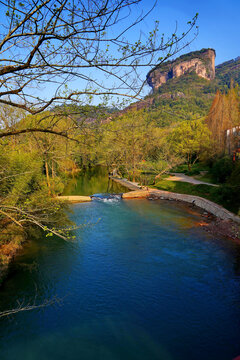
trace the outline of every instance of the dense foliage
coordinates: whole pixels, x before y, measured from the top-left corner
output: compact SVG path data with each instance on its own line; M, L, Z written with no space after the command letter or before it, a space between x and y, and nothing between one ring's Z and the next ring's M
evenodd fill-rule
M226 86L230 87L231 81L235 81L233 82L240 84L240 57L237 58L226 62L225 62L221 64L216 67L216 80L218 84L219 88L226 88Z

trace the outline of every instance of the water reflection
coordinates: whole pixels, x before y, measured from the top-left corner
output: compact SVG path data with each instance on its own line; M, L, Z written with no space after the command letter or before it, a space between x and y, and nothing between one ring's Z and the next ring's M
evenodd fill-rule
M71 179L64 190L63 195L92 195L96 193L122 193L127 191L127 189L121 185L109 179L107 169L101 166L96 166L94 167L85 169L75 178Z

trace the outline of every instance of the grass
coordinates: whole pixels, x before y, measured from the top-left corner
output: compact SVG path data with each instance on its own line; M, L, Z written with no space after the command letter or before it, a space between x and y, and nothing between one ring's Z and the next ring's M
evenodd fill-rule
M151 172L146 172L142 171L140 175L141 176L142 184L145 184L151 187L154 187L158 189L177 193L193 195L202 197L214 202L222 206L232 212L240 215L240 194L239 183L234 184L224 183L219 184L219 187L215 187L203 184L198 185L185 182L166 180L170 176L167 174L162 175L160 179L155 179L156 174ZM183 164L171 169L171 172L179 172L195 178L202 181L217 184L217 182L212 179L210 167L203 163L199 162L200 163L195 163L192 167L191 172L189 172L187 164ZM206 173L201 174L202 171ZM155 180L157 182L153 185Z
M194 176L195 179L206 182L216 184L218 183L212 178L211 174L207 173L203 175L198 175Z
M171 172L180 172L190 176L195 175L201 174L199 173L202 171L208 171L210 170L209 166L206 165L202 163L194 163L196 164L192 165L191 169L189 172L187 164L182 164L172 169Z
M217 184L216 180L215 182L211 174L209 166L199 162L200 163L195 163L189 172L187 164L183 164L178 166L171 170L171 172L175 172L184 173L185 175L192 176L196 179L201 181ZM201 172L206 172L203 174L201 174Z
M238 208L237 204L229 203L230 202L225 202L222 200L219 192L222 191L218 188L207 185L201 184L197 185L185 182L171 181L163 179L157 182L154 187L158 189L177 193L192 195L199 196L207 199L216 203L237 214L238 210Z
M202 184L197 185L185 182L175 181L165 180L161 180L155 184L155 187L159 189L178 193L200 196L207 198L214 201L215 197L214 194L216 193L216 189L214 187Z

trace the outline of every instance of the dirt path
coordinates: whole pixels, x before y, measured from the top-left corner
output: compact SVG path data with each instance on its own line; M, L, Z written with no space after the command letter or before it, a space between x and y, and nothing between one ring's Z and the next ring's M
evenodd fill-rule
M199 184L203 184L211 186L215 186L216 187L220 185L218 185L202 181L195 179L192 177L188 176L183 173L170 173L175 176L170 176L165 180L176 181L187 182L189 183L198 185Z

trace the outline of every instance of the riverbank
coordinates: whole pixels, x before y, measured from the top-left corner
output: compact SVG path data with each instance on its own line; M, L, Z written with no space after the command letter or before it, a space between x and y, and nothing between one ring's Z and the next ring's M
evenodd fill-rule
M240 225L240 217L234 214L223 207L209 200L199 196L193 195L183 194L160 190L148 187L142 188L135 183L132 182L125 179L121 179L112 177L113 180L118 182L118 183L122 184L126 187L132 191L123 194L122 197L123 199L146 198L155 198L171 200L180 201L186 202L191 204L197 206L207 212L212 214L217 217L223 220L231 220L235 222Z
M71 203L77 203L88 202L92 201L92 200L91 196L81 196L73 195L69 195L67 196L57 196L57 199L60 200L67 201Z
M240 217L237 216L221 206L211 201L201 197L192 195L174 193L162 190L152 189L154 188L148 188L148 190L141 190L133 191L123 194L122 199L146 198L155 198L171 200L187 202L200 208L207 212L212 214L217 217L223 220L232 220L240 225Z
M24 231L20 228L14 224L6 224L6 225L5 229L1 232L2 244L0 247L0 286L7 275L9 267L10 264L18 252L22 249L22 245L26 239L25 236Z
M175 201L179 201L184 202L192 206L195 206L203 211L202 215L206 221L201 222L199 225L203 227L206 231L212 234L217 236L221 236L232 239L240 241L240 217L234 214L223 207L207 199L194 195L182 194L151 188L146 187L141 189L139 185L137 189L123 194L121 198L126 199L147 198L151 200L159 199L164 200ZM137 186L131 182L126 180L116 179L120 183L125 183L123 184L131 190L133 186ZM115 181L115 178L112 179Z

